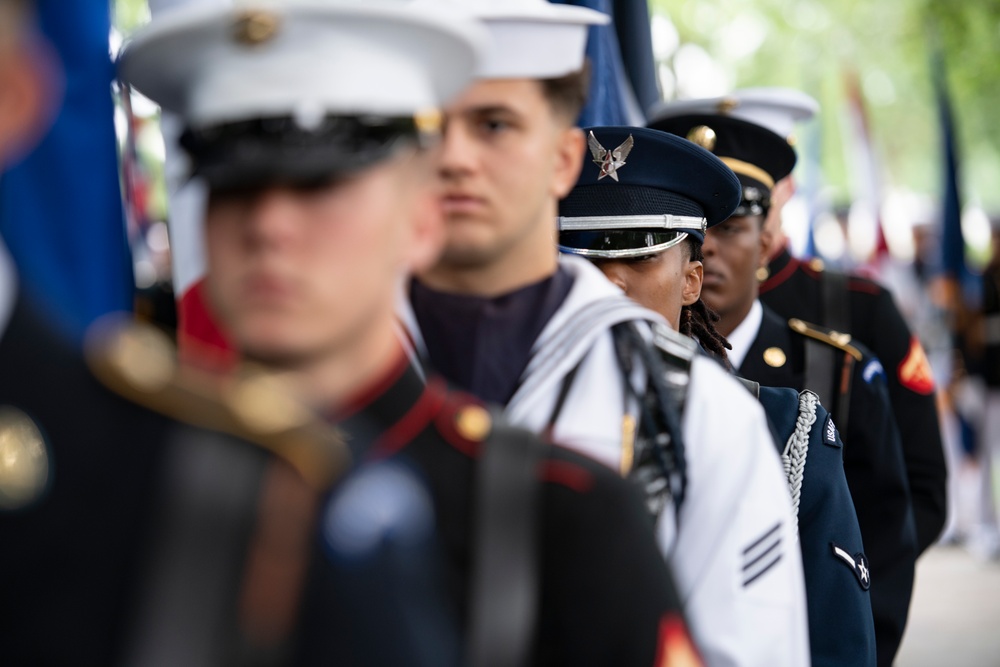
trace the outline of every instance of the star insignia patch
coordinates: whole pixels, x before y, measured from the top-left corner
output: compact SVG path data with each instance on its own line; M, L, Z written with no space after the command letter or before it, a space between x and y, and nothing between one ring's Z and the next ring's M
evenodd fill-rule
M839 559L851 568L860 585L863 590L868 590L870 587L870 566L866 556L861 552L857 553L852 556L848 551L831 542L831 546L834 556Z
M626 160L634 145L633 135L629 135L627 139L615 149L609 151L602 146L592 131L588 135L588 144L593 157L593 162L601 168L598 182L609 175L615 182L619 182L618 170L626 165Z

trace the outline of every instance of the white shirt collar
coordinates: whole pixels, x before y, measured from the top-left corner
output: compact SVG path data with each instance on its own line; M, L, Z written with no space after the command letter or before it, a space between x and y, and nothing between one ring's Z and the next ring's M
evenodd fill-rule
M748 314L727 338L732 348L727 354L730 363L734 370L739 370L748 352L759 332L763 317L763 309L759 300L755 300Z

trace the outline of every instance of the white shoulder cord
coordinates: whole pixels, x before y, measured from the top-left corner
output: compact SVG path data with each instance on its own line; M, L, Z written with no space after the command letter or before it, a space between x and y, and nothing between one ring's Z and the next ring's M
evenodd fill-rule
M799 408L795 428L788 440L781 456L792 499L793 511L797 518L799 509L805 464L808 452L810 432L816 421L816 410L819 400L816 394L805 389L799 395Z

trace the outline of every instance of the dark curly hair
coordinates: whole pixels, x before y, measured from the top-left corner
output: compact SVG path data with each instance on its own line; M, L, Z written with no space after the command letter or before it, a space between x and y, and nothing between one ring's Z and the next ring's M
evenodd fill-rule
M718 332L715 325L721 317L700 298L695 303L682 307L679 330L682 334L694 338L708 353L717 358L728 368L730 367L727 356L727 351L731 346L723 335ZM688 247L690 261L703 261L704 257L701 244L689 237L684 242Z

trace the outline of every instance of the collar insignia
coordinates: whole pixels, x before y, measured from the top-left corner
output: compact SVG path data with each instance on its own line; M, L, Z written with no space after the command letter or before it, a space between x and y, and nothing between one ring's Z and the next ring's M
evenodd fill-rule
M619 182L617 171L625 165L628 156L633 147L634 141L632 134L618 147L610 151L603 147L591 131L588 137L588 144L593 157L593 162L601 167L598 181L609 175L615 182Z

